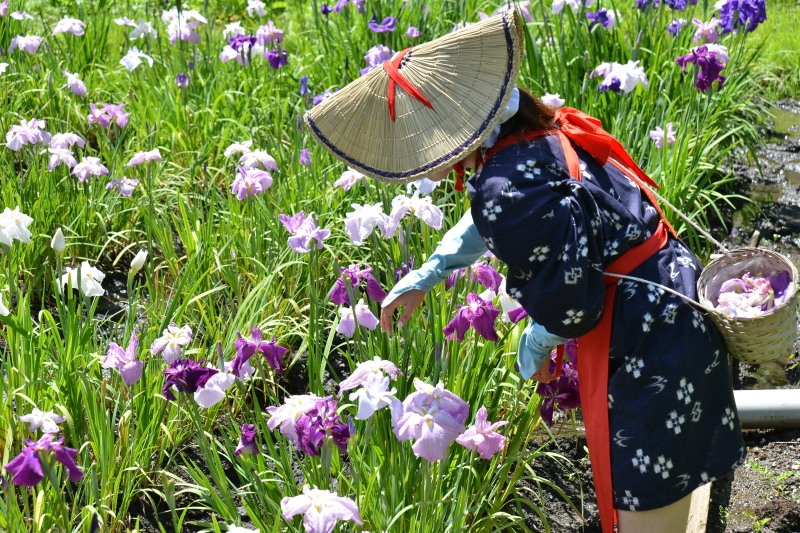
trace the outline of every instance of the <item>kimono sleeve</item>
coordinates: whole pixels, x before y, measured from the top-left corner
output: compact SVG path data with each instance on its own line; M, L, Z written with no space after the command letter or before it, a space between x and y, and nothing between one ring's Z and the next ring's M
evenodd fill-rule
M473 195L472 212L475 225L491 251L508 266L507 293L519 302L535 322L541 325L551 334L566 338L575 338L586 334L598 323L601 316L605 290L603 275L603 231L598 207L589 191L559 167L551 151L539 150L537 160L519 159L521 149L516 145L505 149L494 156L483 170L481 176L470 183L470 191Z

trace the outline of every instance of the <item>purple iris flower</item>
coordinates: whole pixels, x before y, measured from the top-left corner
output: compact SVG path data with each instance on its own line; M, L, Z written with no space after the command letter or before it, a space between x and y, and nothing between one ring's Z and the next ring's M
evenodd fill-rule
M118 368L122 378L127 386L131 386L141 378L144 362L136 360L136 353L138 345L138 340L135 330L131 335L127 348L124 351L120 346L113 342L110 343L107 355L102 364L102 368Z
M693 5L697 5L697 0L665 0L666 3L671 9L683 12L689 4Z
M260 455L260 451L258 446L255 441L256 430L256 426L252 424L244 424L241 429L241 434L240 441L233 455L249 454L247 455Z
M264 55L268 61L271 67L276 70L288 64L288 55L286 50L282 49L280 52L277 50L271 50L267 51Z
M488 422L488 411L483 405L481 408L477 411L475 424L466 430L463 434L456 438L456 442L463 445L469 450L477 449L482 458L489 459L503 448L507 438L493 430L509 423L508 421L501 421L493 423Z
M645 11L651 3L653 9L658 9L660 2L660 0L636 0L636 8L641 9L639 10Z
M308 167L312 166L312 162L309 150L307 149L301 149L299 156L299 161L301 165Z
M678 36L683 28L686 24L686 20L678 18L673 20L667 27L667 32L674 37Z
M324 2L321 6L321 13L326 16L330 14L329 13L333 11L333 8L332 8L325 3Z
M401 262L400 267L394 269L395 278L394 280L395 284L402 278L406 276L406 275L413 270L413 265L414 257L411 255L406 263Z
M589 25L590 29L594 24L600 24L607 28L611 25L611 20L608 13L608 9L602 8L594 12L587 12L586 17L591 21Z
M300 80L299 93L302 97L309 93L308 85L308 78L307 76L303 76Z
M396 17L387 17L383 19L379 24L376 17L373 13L373 17L370 20L368 24L369 29L377 33L381 33L392 32L396 29L397 19Z
M611 83L607 84L601 84L599 87L599 92L602 92L610 90L618 94L621 92L621 82L617 77L612 77Z
M237 377L241 378L241 371L244 364L257 352L261 352L264 356L267 362L278 374L282 373L281 363L281 359L288 349L278 345L274 336L268 341L263 341L263 334L259 328L253 327L251 330L251 341L248 341L237 332L238 337L234 344L237 354L232 361L231 372Z
M298 447L307 454L313 456L319 455L321 447L330 430L333 441L339 448L342 453L346 453L347 441L350 437L349 425L342 422L336 411L338 401L326 398L318 401L315 406L297 420L295 427L298 438Z
M471 291L466 297L467 305L459 305L457 314L443 330L447 338L452 340L455 332L458 343L463 341L464 335L471 325L485 340L495 341L499 340L494 323L500 311L495 309L491 301L484 300Z
M316 241L317 250L323 248L323 241L330 236L330 230L319 228L313 219L313 212L307 216L301 211L292 217L282 214L279 215L279 220L292 235L288 240L288 244L292 250L298 253L308 253L311 249L312 241Z
M256 37L252 36L244 35L237 35L237 36L227 39L227 41L232 48L236 51L239 52L241 48L244 44L248 44L248 49L253 47L257 41Z
M36 485L43 480L44 475L39 454L43 452L53 452L56 460L65 466L70 481L75 482L83 478L84 474L75 461L77 450L63 446L64 438L53 441L54 435L46 432L38 441L26 440L26 448L16 457L4 466L5 470L12 474L11 482L18 485L31 487Z
M742 29L746 32L751 32L755 30L759 24L765 22L767 18L765 0L729 0L721 7L720 14L720 20L724 35L736 30ZM738 18L735 16L738 11Z
M421 36L421 32L415 27L413 26L409 23L405 36L407 38L411 39L415 39Z
M369 49L363 58L368 66L358 72L363 75L381 66L386 61L392 58L395 52L388 47L379 44Z
M346 268L340 268L340 272L343 274L337 281L330 295L330 297L336 305L342 305L344 304L351 305L347 287L348 279L353 289L360 286L362 281L366 281L366 289L368 297L374 301L379 303L385 300L387 294L382 288L377 280L373 276L371 267L367 266L362 270L360 265L353 264Z
M473 264L471 267L470 281L477 281L487 289L497 292L503 278L494 268L489 265L487 261L484 261ZM462 277L466 276L466 267L452 272L445 283L445 290L450 290L457 280Z
M332 92L328 89L324 89L326 90L321 94L314 97L312 102L314 107L318 105L332 96L336 91Z
M130 115L122 110L125 104L114 105L100 102L98 105L103 107L99 108L94 103L90 103L90 113L87 117L87 122L89 126L94 122L106 129L111 125L112 119L119 127L126 127Z
M332 10L338 14L344 7L351 3L355 3L359 12L363 14L364 12L364 6L365 0L338 0L336 4L333 6Z
M699 90L704 92L711 88L713 82L718 80L718 90L721 90L726 77L719 73L726 67L717 57L716 52L709 51L707 45L703 45L692 49L690 54L676 58L676 62L681 66L683 72L686 73L686 67L688 63L694 63L698 66L696 85Z
M553 411L556 406L563 409L572 409L580 406L580 394L577 370L577 346L574 340L566 342L565 355L562 365L561 374L559 378L548 383L540 383L537 388L536 393L546 397L540 409L541 416L550 428L553 424ZM550 372L555 373L555 355L550 360Z
M522 306L520 306L509 311L508 313L510 321L515 324L519 322L523 319L529 317L528 313L524 309Z
M177 400L172 390L173 385L180 392L184 392L188 394L194 394L199 388L204 387L210 378L220 371L212 368L202 366L206 359L202 359L198 362L188 359L177 359L170 364L169 368L162 372L167 377L162 388L162 393L168 400L173 401Z
M190 82L189 77L187 74L183 73L178 73L175 80L178 87L184 89L184 88L188 88Z

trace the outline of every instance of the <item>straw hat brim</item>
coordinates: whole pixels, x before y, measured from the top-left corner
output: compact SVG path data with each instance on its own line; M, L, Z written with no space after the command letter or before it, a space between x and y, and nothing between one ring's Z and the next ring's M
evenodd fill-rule
M397 85L396 90L396 120L392 122L388 108L389 75L381 66L354 81L306 113L305 121L315 138L336 157L364 174L389 183L404 183L418 180L455 164L481 145L499 122L511 96L518 76L524 47L522 22L516 10L509 9L485 20L413 48L398 71L430 101L432 110Z

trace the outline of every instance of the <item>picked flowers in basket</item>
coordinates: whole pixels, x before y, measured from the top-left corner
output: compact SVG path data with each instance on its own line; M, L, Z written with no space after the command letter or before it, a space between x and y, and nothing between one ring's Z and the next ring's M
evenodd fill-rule
M734 317L757 317L774 309L786 301L789 294L790 277L788 271L779 272L775 271L770 276L762 277L751 277L750 272L746 272L741 278L733 278L723 283L719 292L716 310Z

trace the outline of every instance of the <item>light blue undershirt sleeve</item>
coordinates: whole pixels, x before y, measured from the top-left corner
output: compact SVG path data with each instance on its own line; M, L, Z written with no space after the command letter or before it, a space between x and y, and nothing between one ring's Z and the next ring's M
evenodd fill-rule
M418 269L411 272L397 282L381 305L385 307L400 295L410 290L421 290L427 293L437 284L446 279L454 270L470 266L484 254L488 249L472 220L471 212L467 211L460 221L445 234L442 241L428 260ZM544 327L529 319L529 323L521 335L517 356L520 372L524 379L529 379L547 359L555 346L563 343L568 340L547 332Z

